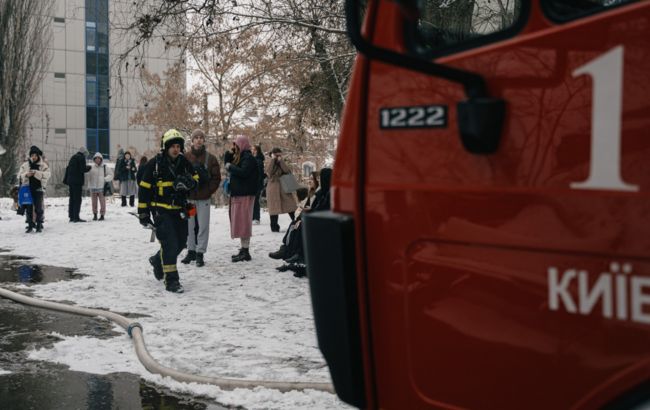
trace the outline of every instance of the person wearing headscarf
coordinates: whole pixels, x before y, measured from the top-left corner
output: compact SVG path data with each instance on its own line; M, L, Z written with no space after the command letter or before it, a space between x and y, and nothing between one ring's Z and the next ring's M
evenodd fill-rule
M240 135L235 138L232 160L225 165L230 179L230 203L229 207L231 234L232 239L239 238L241 246L239 252L232 256L232 262L248 261L252 260L249 250L252 233L252 220L253 208L259 182L259 174L257 162L251 152L251 145L247 136Z
M19 172L19 177L22 185L28 185L32 198L32 203L26 206L25 212L27 225L26 232L29 233L36 229L36 232L42 232L43 228L44 203L43 197L50 175L49 165L43 159L43 152L36 146L32 146L29 151L29 159L21 165ZM34 213L36 217L34 222Z

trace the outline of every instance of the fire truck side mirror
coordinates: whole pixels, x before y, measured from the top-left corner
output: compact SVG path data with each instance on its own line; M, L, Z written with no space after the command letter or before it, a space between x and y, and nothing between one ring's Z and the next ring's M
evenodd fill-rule
M458 102L457 109L458 125L462 143L465 149L474 154L488 154L496 152L498 148L502 131L506 109L505 100L487 97L482 98L472 98L466 101Z
M418 56L402 53L376 46L365 39L361 33L360 0L346 0L345 6L347 31L351 41L360 53L368 58L429 75L446 79L463 85L467 99L458 103L458 124L462 143L466 150L475 154L485 154L494 153L498 148L505 115L505 109L506 105L504 100L489 96L484 78L476 73L436 63ZM404 7L407 12L413 7Z

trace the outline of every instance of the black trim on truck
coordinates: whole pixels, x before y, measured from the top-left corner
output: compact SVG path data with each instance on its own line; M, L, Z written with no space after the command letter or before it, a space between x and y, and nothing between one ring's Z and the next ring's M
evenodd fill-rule
M333 384L339 398L345 402L360 408L365 407L364 379L359 320L359 312L356 275L354 222L352 216L328 211L302 214L303 240L318 342L321 351L329 367Z

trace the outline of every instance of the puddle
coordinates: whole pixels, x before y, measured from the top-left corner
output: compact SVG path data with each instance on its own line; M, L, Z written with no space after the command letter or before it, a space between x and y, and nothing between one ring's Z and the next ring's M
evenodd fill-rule
M59 339L49 334L55 332L65 335L86 335L98 338L109 338L123 334L112 330L113 325L108 321L30 307L0 298L0 369L11 373L0 375L0 409L180 409L215 410L224 408L213 402L204 401L188 396L180 396L145 383L139 376L126 373L117 373L106 375L97 375L69 370L66 366L53 363L29 360L25 352L31 349L49 347Z
M26 284L55 282L65 280L81 279L87 275L77 274L75 269L43 265L38 265L27 263L32 259L27 257L0 253L0 282L17 282Z
M189 397L177 396L160 392L134 375L125 373L117 373L106 375L96 375L66 370L59 366L51 365L49 369L41 369L36 373L29 372L0 375L0 407L7 409L89 409L97 410L130 409L218 410L226 408L210 403L205 403Z

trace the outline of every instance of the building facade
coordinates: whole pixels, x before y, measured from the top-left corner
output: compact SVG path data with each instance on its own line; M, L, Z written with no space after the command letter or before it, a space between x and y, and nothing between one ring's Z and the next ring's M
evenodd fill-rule
M147 108L147 101L143 99L144 89L139 77L139 67L145 66L149 72L161 75L170 66L178 62L182 58L177 48L165 48L162 40L154 40L147 45L146 52L132 55L125 60L120 60L120 55L133 44L134 38L122 29L134 18L133 2L122 0L55 0L52 19L52 35L49 46L51 60L39 92L32 108L32 115L27 131L27 146L34 144L40 146L54 169L66 166L68 158L82 146L86 146L91 153L100 152L107 158L112 159L117 155L118 147L142 153L155 149L157 139L150 127L129 125L129 119L134 113Z

